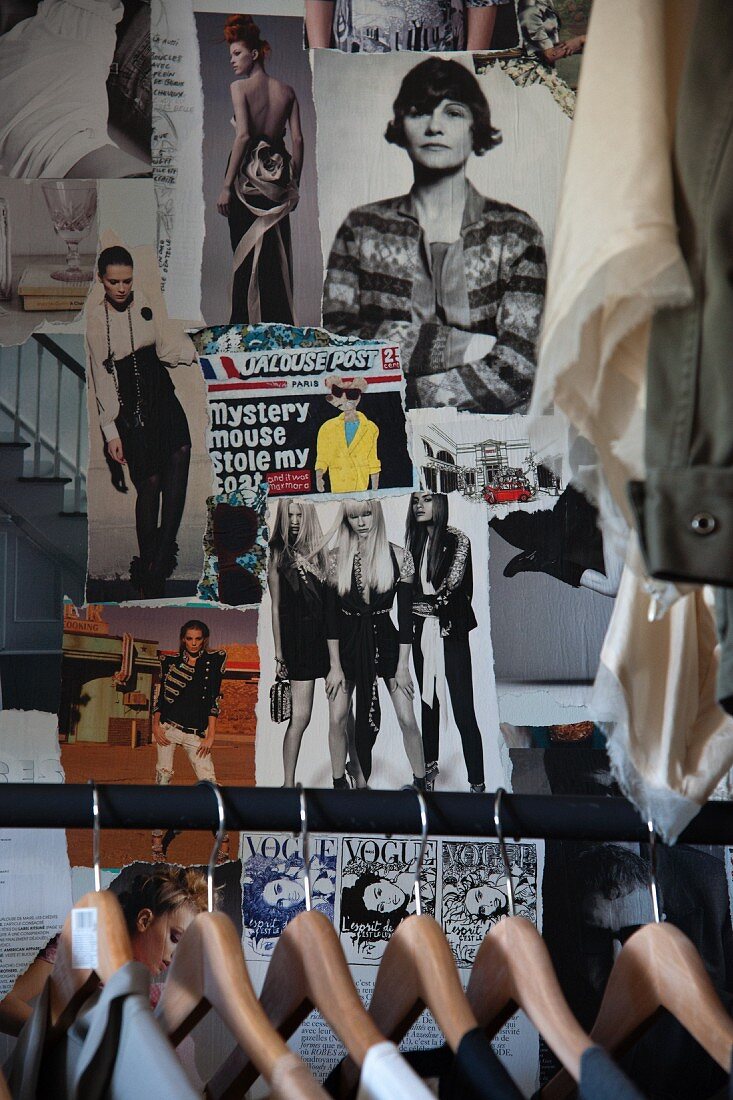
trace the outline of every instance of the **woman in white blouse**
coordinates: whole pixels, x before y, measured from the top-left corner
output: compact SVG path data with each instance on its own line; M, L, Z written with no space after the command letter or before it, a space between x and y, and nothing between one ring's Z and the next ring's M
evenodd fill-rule
M185 413L177 397L168 368L194 362L195 348L182 329L169 323L161 297L147 294L141 286L133 290L133 259L126 248L115 246L102 250L98 262L98 277L106 292L102 301L87 308L87 344L92 379L107 454L113 461L126 466L137 493L135 513L139 552L130 562L130 580L143 597L156 597L165 595L165 579L171 575L177 563L177 535L186 499L191 440Z

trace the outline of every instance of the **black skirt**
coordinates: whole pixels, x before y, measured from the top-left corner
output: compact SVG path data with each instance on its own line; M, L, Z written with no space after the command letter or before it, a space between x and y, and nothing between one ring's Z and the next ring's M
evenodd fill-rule
M140 391L140 410L142 425L137 425L135 421L138 399L132 354L116 361L118 383L121 401L120 410L116 422L131 480L135 486L150 477L163 475L174 452L192 442L184 411L175 393L169 370L159 358L153 344L135 350Z
M293 316L284 279L287 278L291 291L293 284L290 223L287 215L265 233L259 258L257 276L261 306L261 321L293 324ZM233 274L232 301L230 323L249 323L248 292L253 266L253 254L251 251ZM232 188L228 218L231 246L234 253L245 234L257 219L257 215L248 210ZM291 173L290 158L283 142L271 142L271 148L285 157L285 169L281 182L288 182ZM252 196L252 205L267 211L271 204L264 196ZM283 272L281 255L278 242L278 232L282 240L288 260L287 273ZM260 138L251 139L243 158L247 159Z

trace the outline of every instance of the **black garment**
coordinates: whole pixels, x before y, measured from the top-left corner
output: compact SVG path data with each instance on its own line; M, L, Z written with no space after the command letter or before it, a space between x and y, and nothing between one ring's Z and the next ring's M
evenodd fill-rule
M423 604L423 612L428 610L438 613L442 634L467 634L475 628L477 624L472 605L473 590L472 565L470 542L464 533L453 527L447 527L443 534L434 574L431 583L436 591L435 595L427 595L423 592L420 579L421 565L418 553L419 548L416 544L410 547L414 559L416 572L413 593L413 607L415 614L420 614L420 609Z
M385 679L393 678L397 670L400 644L411 644L413 635L412 610L412 583L400 580L400 567L391 548L394 583L385 593L370 592L368 603L359 589L355 566L352 570L351 590L342 597L337 590L334 576L328 579L326 608L327 638L339 641L340 660L345 677L356 684L355 739L357 754L364 776L368 781L372 766L372 750L380 728L381 718L377 681L379 676ZM399 630L394 625L389 615L396 596Z
M258 263L258 279L261 307L261 321L293 324L293 318L284 281L283 267L277 236L279 230L287 257L287 278L292 289L293 281L290 221L287 215L265 233ZM248 323L248 290L251 278L254 254L250 252L234 274L232 289L232 306L230 323ZM242 203L232 187L228 219L231 245L233 253L247 231L259 218ZM292 175L291 159L283 140L273 142L258 136L250 140L243 156L243 164L250 157L253 149L263 140L267 140L273 152L283 157L283 170L279 183L286 186ZM250 205L266 211L273 205L263 194L249 197Z
M290 555L283 554L278 565L280 583L279 596L280 627L282 654L290 680L313 680L327 677L330 665L326 635L324 582L309 569L297 563Z
M464 1035L460 1043L451 1069L445 1080L441 1080L440 1095L441 1100L522 1100L521 1093L493 1051L484 1029L477 1027Z
M578 1100L643 1100L642 1094L601 1047L596 1046L585 1051L581 1058L581 1075L579 1085Z
M436 615L440 625L444 654L445 676L455 720L460 734L469 782L473 785L484 784L483 752L481 735L475 714L472 663L468 634L477 624L472 605L473 587L470 542L464 533L449 526L443 533L432 584L436 594L424 594L421 582L421 564L416 561L416 572L413 594L414 635L413 658L416 674L422 690L423 673L422 635L424 622L429 612ZM431 705L422 700L422 732L425 760L430 763L439 760L440 706L435 696ZM423 554L429 553L429 545L426 539Z
M715 1094L710 1100L733 1100L733 1056L732 1058L732 1063L730 1069L730 1075L728 1085Z
M455 633L442 639L445 665L445 677L455 721L460 734L469 783L473 785L484 783L483 749L481 734L475 714L471 655L468 634ZM440 702L435 698L432 708L422 699L422 735L425 760L429 762L439 761ZM423 669L423 657L421 648L423 619L415 617L415 634L413 648L413 659L418 682L422 685Z
M507 565L505 572L510 575L522 570L542 571L574 587L579 587L583 572L588 568L606 575L601 532L597 524L597 510L582 493L568 485L552 509L531 512L516 510L501 518L495 517L490 520L490 526L509 543L524 552ZM514 565L511 573L507 572Z
M425 1051L405 1051L402 1056L421 1078L439 1078L439 1100L523 1100L521 1093L494 1052L484 1030L478 1027L464 1034L455 1056L447 1044ZM339 1076L342 1063L338 1063L324 1082L324 1088L329 1095L339 1098ZM348 1100L357 1094L355 1089ZM627 1100L624 1096L617 1100Z
M219 602L230 606L253 605L261 603L262 597L262 588L256 576L243 566L235 564L231 566L220 567L218 575L218 596Z
M152 476L164 474L172 455L181 448L192 445L185 413L176 395L169 371L159 358L153 344L135 350L136 372L132 354L116 361L116 367L120 401L120 411L115 421L132 482L136 486ZM136 373L140 389L140 411L143 426L135 426L135 415L138 405Z
M188 664L182 655L161 657L161 679L159 695L154 708L159 714L162 722L169 722L206 734L209 716L217 716L219 712L218 702L221 692L221 682L226 659L225 651L203 651L192 666Z

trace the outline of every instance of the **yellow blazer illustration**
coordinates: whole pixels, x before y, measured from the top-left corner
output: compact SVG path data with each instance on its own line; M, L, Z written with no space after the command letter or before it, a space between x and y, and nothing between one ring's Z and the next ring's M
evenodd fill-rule
M316 478L318 491L324 491L324 473L329 471L331 491L335 493L354 492L378 488L379 475L381 464L377 454L378 426L357 411L356 418L359 424L349 444L347 440L347 425L353 422L353 414L347 422L343 413L325 422L319 430L317 439Z

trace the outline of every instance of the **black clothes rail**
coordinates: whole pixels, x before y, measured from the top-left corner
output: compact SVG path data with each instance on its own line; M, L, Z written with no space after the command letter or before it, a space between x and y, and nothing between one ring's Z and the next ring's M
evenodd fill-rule
M505 838L647 841L647 826L629 801L614 797L523 795L507 795L502 799L502 825ZM210 830L219 823L213 792L203 786L97 785L101 829L174 828L184 830ZM309 832L420 835L419 803L414 791L341 791L309 788L306 792ZM92 827L92 787L87 784L20 784L0 785L0 828ZM298 832L300 828L300 798L297 789L221 787L228 829L257 832ZM425 795L430 836L495 837L493 794L433 792ZM708 802L679 838L682 843L724 844L733 842L733 803Z

